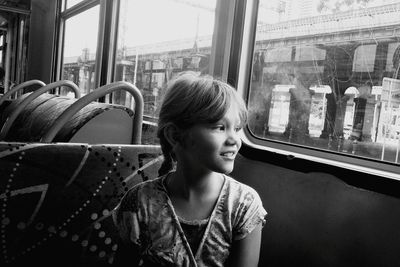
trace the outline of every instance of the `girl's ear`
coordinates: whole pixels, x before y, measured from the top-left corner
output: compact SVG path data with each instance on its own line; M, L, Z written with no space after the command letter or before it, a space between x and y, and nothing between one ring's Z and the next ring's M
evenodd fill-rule
M164 128L164 135L166 139L172 147L173 147L179 143L181 139L180 137L181 135L180 130L175 124L171 123L168 123Z

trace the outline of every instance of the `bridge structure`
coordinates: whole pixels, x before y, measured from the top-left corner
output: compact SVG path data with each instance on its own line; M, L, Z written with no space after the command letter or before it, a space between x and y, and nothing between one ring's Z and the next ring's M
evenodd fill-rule
M259 119L255 124L265 126L254 134L265 136L277 129L271 122L274 105L278 94L286 98L288 110L283 112L285 129L281 130L281 134L292 141L295 136L303 137L309 135L312 103L319 102L323 103L323 120L319 138L333 139L354 138L360 140L378 142L387 136L384 132L384 122L389 116L381 110L398 109L399 101L394 94L389 108L387 99L381 99L382 85L384 78L398 78L400 51L400 4L389 5L299 19L271 25L259 25L257 29L252 74L252 85L250 96L255 102L263 101L252 105L262 107L256 112ZM286 95L282 95L282 87L286 83ZM331 88L327 90L317 91L310 88ZM305 140L297 140L299 144ZM259 98L261 92L264 97Z
M372 42L376 40L387 41L398 40L400 28L399 20L400 10L400 3L386 5L337 13L304 18L284 22L276 24L264 25L259 25L257 29L257 43L260 49L264 49L285 46L322 44L329 45L339 45L344 43L366 41Z

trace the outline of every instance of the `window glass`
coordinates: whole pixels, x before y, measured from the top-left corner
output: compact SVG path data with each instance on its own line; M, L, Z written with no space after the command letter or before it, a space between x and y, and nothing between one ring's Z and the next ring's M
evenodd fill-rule
M249 129L256 138L365 158L394 163L399 163L400 133L400 45L399 41L400 33L396 30L400 25L400 1L380 0L359 1L355 0L260 0L248 104L249 108Z
M99 6L96 6L70 18L65 21L65 33L63 49L62 79L71 80L80 88L82 96L95 89L95 62L97 42L99 15Z
M205 74L209 74L209 64L211 49L212 36L214 29L214 21L216 0L204 0L200 1L192 0L121 0L117 57L115 68L115 80L121 80L129 82L137 86L142 93L145 101L144 114L147 119L155 118L163 93L164 84L181 72L189 70ZM128 106L133 105L129 94L122 92L113 95L113 102Z

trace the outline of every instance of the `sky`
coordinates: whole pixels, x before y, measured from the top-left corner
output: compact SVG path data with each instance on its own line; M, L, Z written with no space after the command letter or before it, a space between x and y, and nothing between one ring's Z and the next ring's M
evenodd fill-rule
M145 0L121 0L120 21L119 48L122 42L128 47L189 38L195 38L196 34L200 36L212 34L214 27L214 21L216 0ZM64 55L66 57L81 55L83 48L88 47L91 53L94 53L96 47L98 27L99 11L99 6L93 8L67 20L66 25Z
M126 6L121 8L121 26L125 26L125 41L127 45L140 45L150 43L188 38L194 38L197 30L199 35L212 34L213 30L216 0L189 1L195 4L199 2L202 6L212 8L212 12L207 9L195 7L182 3L182 1L170 0L124 0L122 1Z
M96 47L98 30L99 16L99 6L96 6L84 12L83 12L76 16L72 17L66 21L65 26L65 38L64 53L64 57L77 56L81 55L83 48L89 48L90 52L95 51Z

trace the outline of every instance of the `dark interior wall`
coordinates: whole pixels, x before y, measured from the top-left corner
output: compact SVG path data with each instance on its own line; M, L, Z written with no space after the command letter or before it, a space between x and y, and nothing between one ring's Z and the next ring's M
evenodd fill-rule
M238 158L232 176L256 189L262 198L264 206L268 213L267 223L263 231L263 237L260 262L259 266L400 266L400 198L389 193L400 184L396 181L388 185L381 185L388 179L340 170L336 172L327 167L324 172L315 172L311 169L321 169L314 163L309 163L310 171L300 171L295 169L305 169L306 163L301 162L302 167L298 168L296 161L290 161L273 154L245 147L242 151L242 155ZM365 189L361 181L364 177L369 180L375 178L375 185L381 192ZM390 187L388 193L383 188Z
M43 82L48 83L52 82L53 53L56 28L55 21L57 1L39 0L31 0L31 12L29 36L28 57L28 61L27 80L36 79L42 80Z

